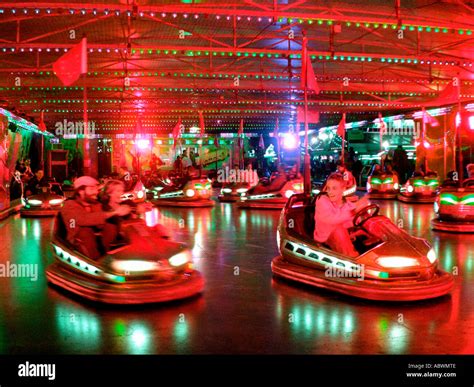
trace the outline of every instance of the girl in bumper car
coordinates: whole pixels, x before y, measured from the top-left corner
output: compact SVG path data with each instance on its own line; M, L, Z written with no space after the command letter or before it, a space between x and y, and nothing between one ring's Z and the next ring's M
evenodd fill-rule
M348 229L352 227L352 221L356 212L370 204L366 196L354 203L348 202L343 195L347 183L343 175L337 172L331 174L327 179L325 185L316 200L315 209L315 225L314 238L317 242L326 244L334 251L356 258L359 254L352 243L351 236Z

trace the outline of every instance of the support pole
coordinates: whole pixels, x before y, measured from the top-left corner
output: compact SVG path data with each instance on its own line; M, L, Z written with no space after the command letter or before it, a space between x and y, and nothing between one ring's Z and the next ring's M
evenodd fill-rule
M89 141L88 118L88 114L87 110L88 106L87 101L87 92L86 77L86 73L83 76L83 101L84 99L83 106L83 127L84 137L82 146L83 154L83 174L88 176L91 172L91 162L89 154Z

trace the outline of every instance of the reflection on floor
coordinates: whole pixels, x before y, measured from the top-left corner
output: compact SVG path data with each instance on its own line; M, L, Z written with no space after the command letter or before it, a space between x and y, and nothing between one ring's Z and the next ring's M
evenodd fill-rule
M441 267L446 270L458 269L455 287L451 295L437 300L412 304L392 304L363 301L278 280L271 279L270 261L277 254L275 234L279 216L279 211L238 210L231 204L218 203L215 208L197 209L161 209L147 215L147 223L163 223L177 239L190 244L198 268L206 277L206 292L200 297L172 304L127 308L107 307L83 301L48 287L44 275L44 268L52 259L49 242L52 229L52 219L22 219L17 216L0 222L0 263L37 263L39 276L35 282L30 278L0 278L0 353L44 353L63 354L130 353L134 354L209 353L370 354L474 353L474 292L474 236L433 232L428 226L433 214L432 206L407 204L391 201L380 201L381 211L414 235L427 238L432 242L440 258Z

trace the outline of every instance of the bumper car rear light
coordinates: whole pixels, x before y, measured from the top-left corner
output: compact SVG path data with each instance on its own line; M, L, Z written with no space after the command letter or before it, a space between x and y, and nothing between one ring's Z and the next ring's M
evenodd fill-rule
M30 199L32 200L28 200L27 203L31 206L41 206L43 202L40 200L34 199Z
M221 191L221 193L231 193L232 191L232 189L228 188L223 188Z
M63 199L53 199L49 201L49 204L54 206L55 205L59 205L63 203Z
M241 193L246 193L248 190L248 188L240 188L236 190L238 191L236 192Z

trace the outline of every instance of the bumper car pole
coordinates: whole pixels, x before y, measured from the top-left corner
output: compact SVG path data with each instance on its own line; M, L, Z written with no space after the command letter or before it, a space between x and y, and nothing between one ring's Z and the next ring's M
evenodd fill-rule
M304 145L305 149L304 162L304 193L308 195L311 193L311 184L310 161L310 157L308 149L308 120L307 116L308 108L308 99L307 95L308 75L307 66L312 65L310 61L307 61L307 46L306 48L307 40L304 32L303 31L303 37L302 60L306 63L303 67L305 73L303 74L304 86L304 116L305 130ZM297 159L300 160L300 154ZM299 174L299 167L297 172Z

